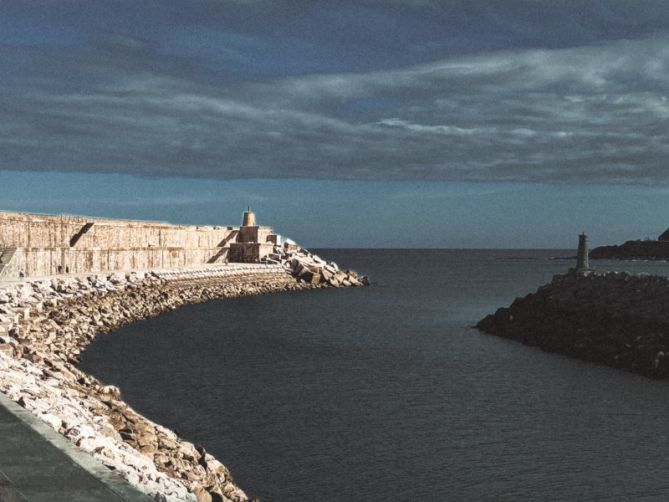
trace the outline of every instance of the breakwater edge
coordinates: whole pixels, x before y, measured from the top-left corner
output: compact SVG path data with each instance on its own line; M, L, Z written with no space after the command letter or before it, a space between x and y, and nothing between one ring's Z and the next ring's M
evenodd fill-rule
M554 276L551 282L525 297L518 298L508 307L501 308L479 321L476 327L484 332L513 340L548 351L599 363L656 378L669 378L669 277L621 272L578 272L573 270L568 273Z
M543 349L657 378L667 378L669 370L669 277L643 274L635 275L623 272L597 272L589 268L588 235L580 234L575 267L564 274L554 276L550 283L539 288L536 292L515 300L508 308L502 308L478 322L476 327L482 331Z
M248 500L243 491L235 485L228 470L202 447L179 438L175 433L141 416L124 403L119 388L109 386L76 368L78 355L98 334L110 332L124 324L151 317L186 304L230 297L319 288L362 285L367 280L305 251L275 257L279 263L251 264L238 263L190 268L68 277L62 276L39 280L26 280L6 285L0 293L0 390L110 468L117 471L132 484L158 500L219 500L239 502Z

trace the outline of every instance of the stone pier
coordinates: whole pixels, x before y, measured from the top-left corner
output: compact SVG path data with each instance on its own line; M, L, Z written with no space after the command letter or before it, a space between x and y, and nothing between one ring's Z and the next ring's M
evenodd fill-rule
M248 502L247 496L234 482L228 470L200 446L195 445L133 411L122 399L120 390L76 369L79 353L99 334L188 304L238 296L331 287L363 286L368 279L323 259L289 241L282 243L270 227L259 226L249 207L240 227L204 227L172 225L165 223L9 213L0 213L0 391L79 448L157 501L210 502ZM0 402L0 500L34 501L85 501L141 500L140 494L130 489L119 499L102 485L76 468L68 469L61 456L3 410ZM20 447L25 443L27 453L42 449L56 465L48 467L36 460L32 477ZM27 497L31 480L42 484L47 498L34 491ZM57 492L65 487L71 475L72 491ZM15 443L6 431L21 438Z

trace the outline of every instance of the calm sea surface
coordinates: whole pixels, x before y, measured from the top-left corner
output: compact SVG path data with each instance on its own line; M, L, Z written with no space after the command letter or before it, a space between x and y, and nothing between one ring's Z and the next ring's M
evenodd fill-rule
M234 299L189 306L99 337L85 352L80 367L108 383L119 385L127 402L145 415L203 446L227 465L242 488L263 501L406 501L669 500L669 384L549 353L481 333L470 327L485 315L530 292L573 263L551 258L575 254L569 251L331 250L320 254L370 276L374 284L370 288L310 291ZM669 274L669 264L596 262L595 267Z

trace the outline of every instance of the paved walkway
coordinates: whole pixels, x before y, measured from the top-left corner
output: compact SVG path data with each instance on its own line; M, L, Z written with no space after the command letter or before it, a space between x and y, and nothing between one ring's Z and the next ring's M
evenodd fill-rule
M0 392L0 502L146 502L152 500L135 489L118 475L87 454L77 449L66 439Z
M151 272L166 280L175 280L216 276L220 277L249 272L269 272L285 271L281 264L275 263L256 263L226 262L224 263L202 264L185 267L180 267L148 269L137 269L109 271L101 271L82 273L57 274L46 276L32 276L21 278L0 278L0 289L21 283L30 282L48 281L54 279L85 279L91 276L108 276L114 274L125 274L134 272L141 273Z

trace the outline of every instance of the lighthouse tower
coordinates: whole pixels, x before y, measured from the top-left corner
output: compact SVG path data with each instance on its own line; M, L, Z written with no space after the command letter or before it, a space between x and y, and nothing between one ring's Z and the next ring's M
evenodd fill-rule
M274 247L277 243L277 235L272 233L272 228L268 226L259 226L256 221L255 215L249 205L243 215L242 223L238 231L236 242L230 243L229 260L233 262L257 263L261 261L268 255L273 252Z
M246 211L243 214L243 219L242 226L245 227L252 227L256 226L255 214L252 212L250 206L248 206Z
M580 274L584 274L590 271L589 264L588 250L587 235L583 233L579 235L579 240L577 254L577 259L576 272Z

